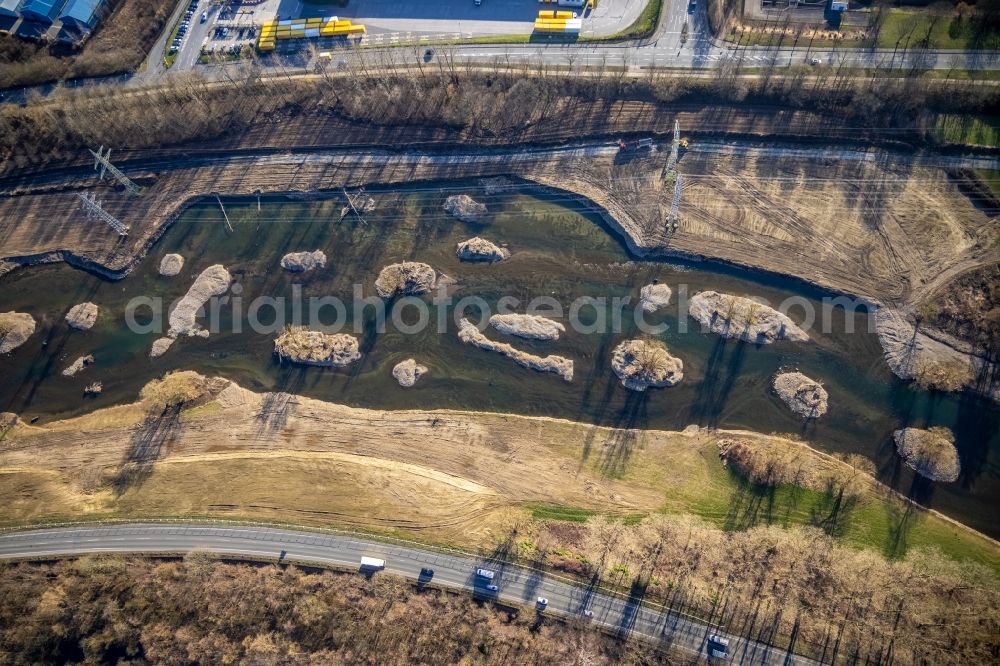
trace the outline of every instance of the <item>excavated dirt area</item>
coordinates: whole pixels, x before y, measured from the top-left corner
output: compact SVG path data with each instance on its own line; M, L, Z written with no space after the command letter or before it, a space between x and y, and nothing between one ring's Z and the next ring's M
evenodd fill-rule
M125 272L192 199L216 193L250 196L257 192L324 192L335 196L343 187L500 175L509 175L590 198L634 251L649 256L674 254L712 258L794 276L829 289L885 302L903 303L938 282L982 264L997 253L995 225L964 196L941 169L828 158L734 156L692 149L680 159L684 185L679 228L670 232L665 224L673 189L665 170L668 150L623 157L611 143L516 151L412 153L364 153L332 151L157 160L154 168L127 169L128 174L147 187L140 198L114 191L85 172L65 178L49 175L34 185L22 183L0 189L0 255L6 259L0 270L35 261L66 259L99 270ZM132 226L130 235L123 239L102 223L86 219L76 193L96 190L108 211Z

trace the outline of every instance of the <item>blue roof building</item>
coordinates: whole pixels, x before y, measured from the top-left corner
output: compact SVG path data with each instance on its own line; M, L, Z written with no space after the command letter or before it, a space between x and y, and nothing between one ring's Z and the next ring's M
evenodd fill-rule
M22 0L0 0L0 16L14 17L18 16L18 9Z
M22 16L27 20L47 23L51 23L57 16L67 0L26 0L21 9Z
M107 0L69 0L60 15L60 19L66 24L71 23L85 31L92 31L102 19L107 8Z

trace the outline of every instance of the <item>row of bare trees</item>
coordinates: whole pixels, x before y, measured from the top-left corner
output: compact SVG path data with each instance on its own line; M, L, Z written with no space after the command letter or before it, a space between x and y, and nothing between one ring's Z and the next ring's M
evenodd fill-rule
M907 132L933 125L933 112L941 110L972 111L994 107L1000 101L994 88L975 81L861 78L848 65L822 69L808 79L800 72L746 76L746 64L737 58L725 61L714 77L680 76L652 69L638 77L615 63L592 64L574 76L542 61L525 67L502 55L473 71L458 63L452 49L438 47L430 63L416 56L405 69L400 67L401 50L347 50L341 58L319 59L308 77L300 69L264 68L253 59L238 68L224 68L212 79L194 73L172 76L154 87L93 87L59 91L21 107L0 106L0 171L56 162L76 156L88 145L111 145L117 149L161 147L242 135L285 119L306 116L333 116L378 126L434 126L461 133L462 137L512 143L525 140L526 134L605 132L623 104L634 101L656 105L684 102L706 107L749 101L807 109L864 128L887 127L905 118ZM599 123L592 129L580 126L580 119Z

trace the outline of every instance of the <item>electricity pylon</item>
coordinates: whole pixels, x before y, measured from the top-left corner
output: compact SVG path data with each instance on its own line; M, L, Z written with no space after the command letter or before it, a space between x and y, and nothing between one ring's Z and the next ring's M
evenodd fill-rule
M109 147L106 153L103 152L104 148L102 145L97 152L90 150L88 151L95 157L95 171L100 167L100 172L99 177L102 181L106 172L110 172L115 179L125 187L125 189L134 195L139 196L141 192L139 187L110 162L111 149Z
M672 147L668 162L667 171L673 170L675 167L679 158L680 136L679 121L675 119Z
M77 193L82 202L82 206L90 219L99 219L105 222L121 236L127 236L130 228L102 208L100 203L92 193L82 194Z
M668 215L667 224L674 231L676 231L678 224L678 219L679 205L681 200L682 184L682 175L677 172L675 182L675 187L671 204L671 207Z

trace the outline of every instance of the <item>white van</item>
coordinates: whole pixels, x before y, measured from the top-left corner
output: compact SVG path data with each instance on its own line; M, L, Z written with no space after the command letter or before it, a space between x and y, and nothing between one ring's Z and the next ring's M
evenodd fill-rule
M385 561L381 559L369 557L362 557L360 561L360 569L363 571L379 571L385 569Z

